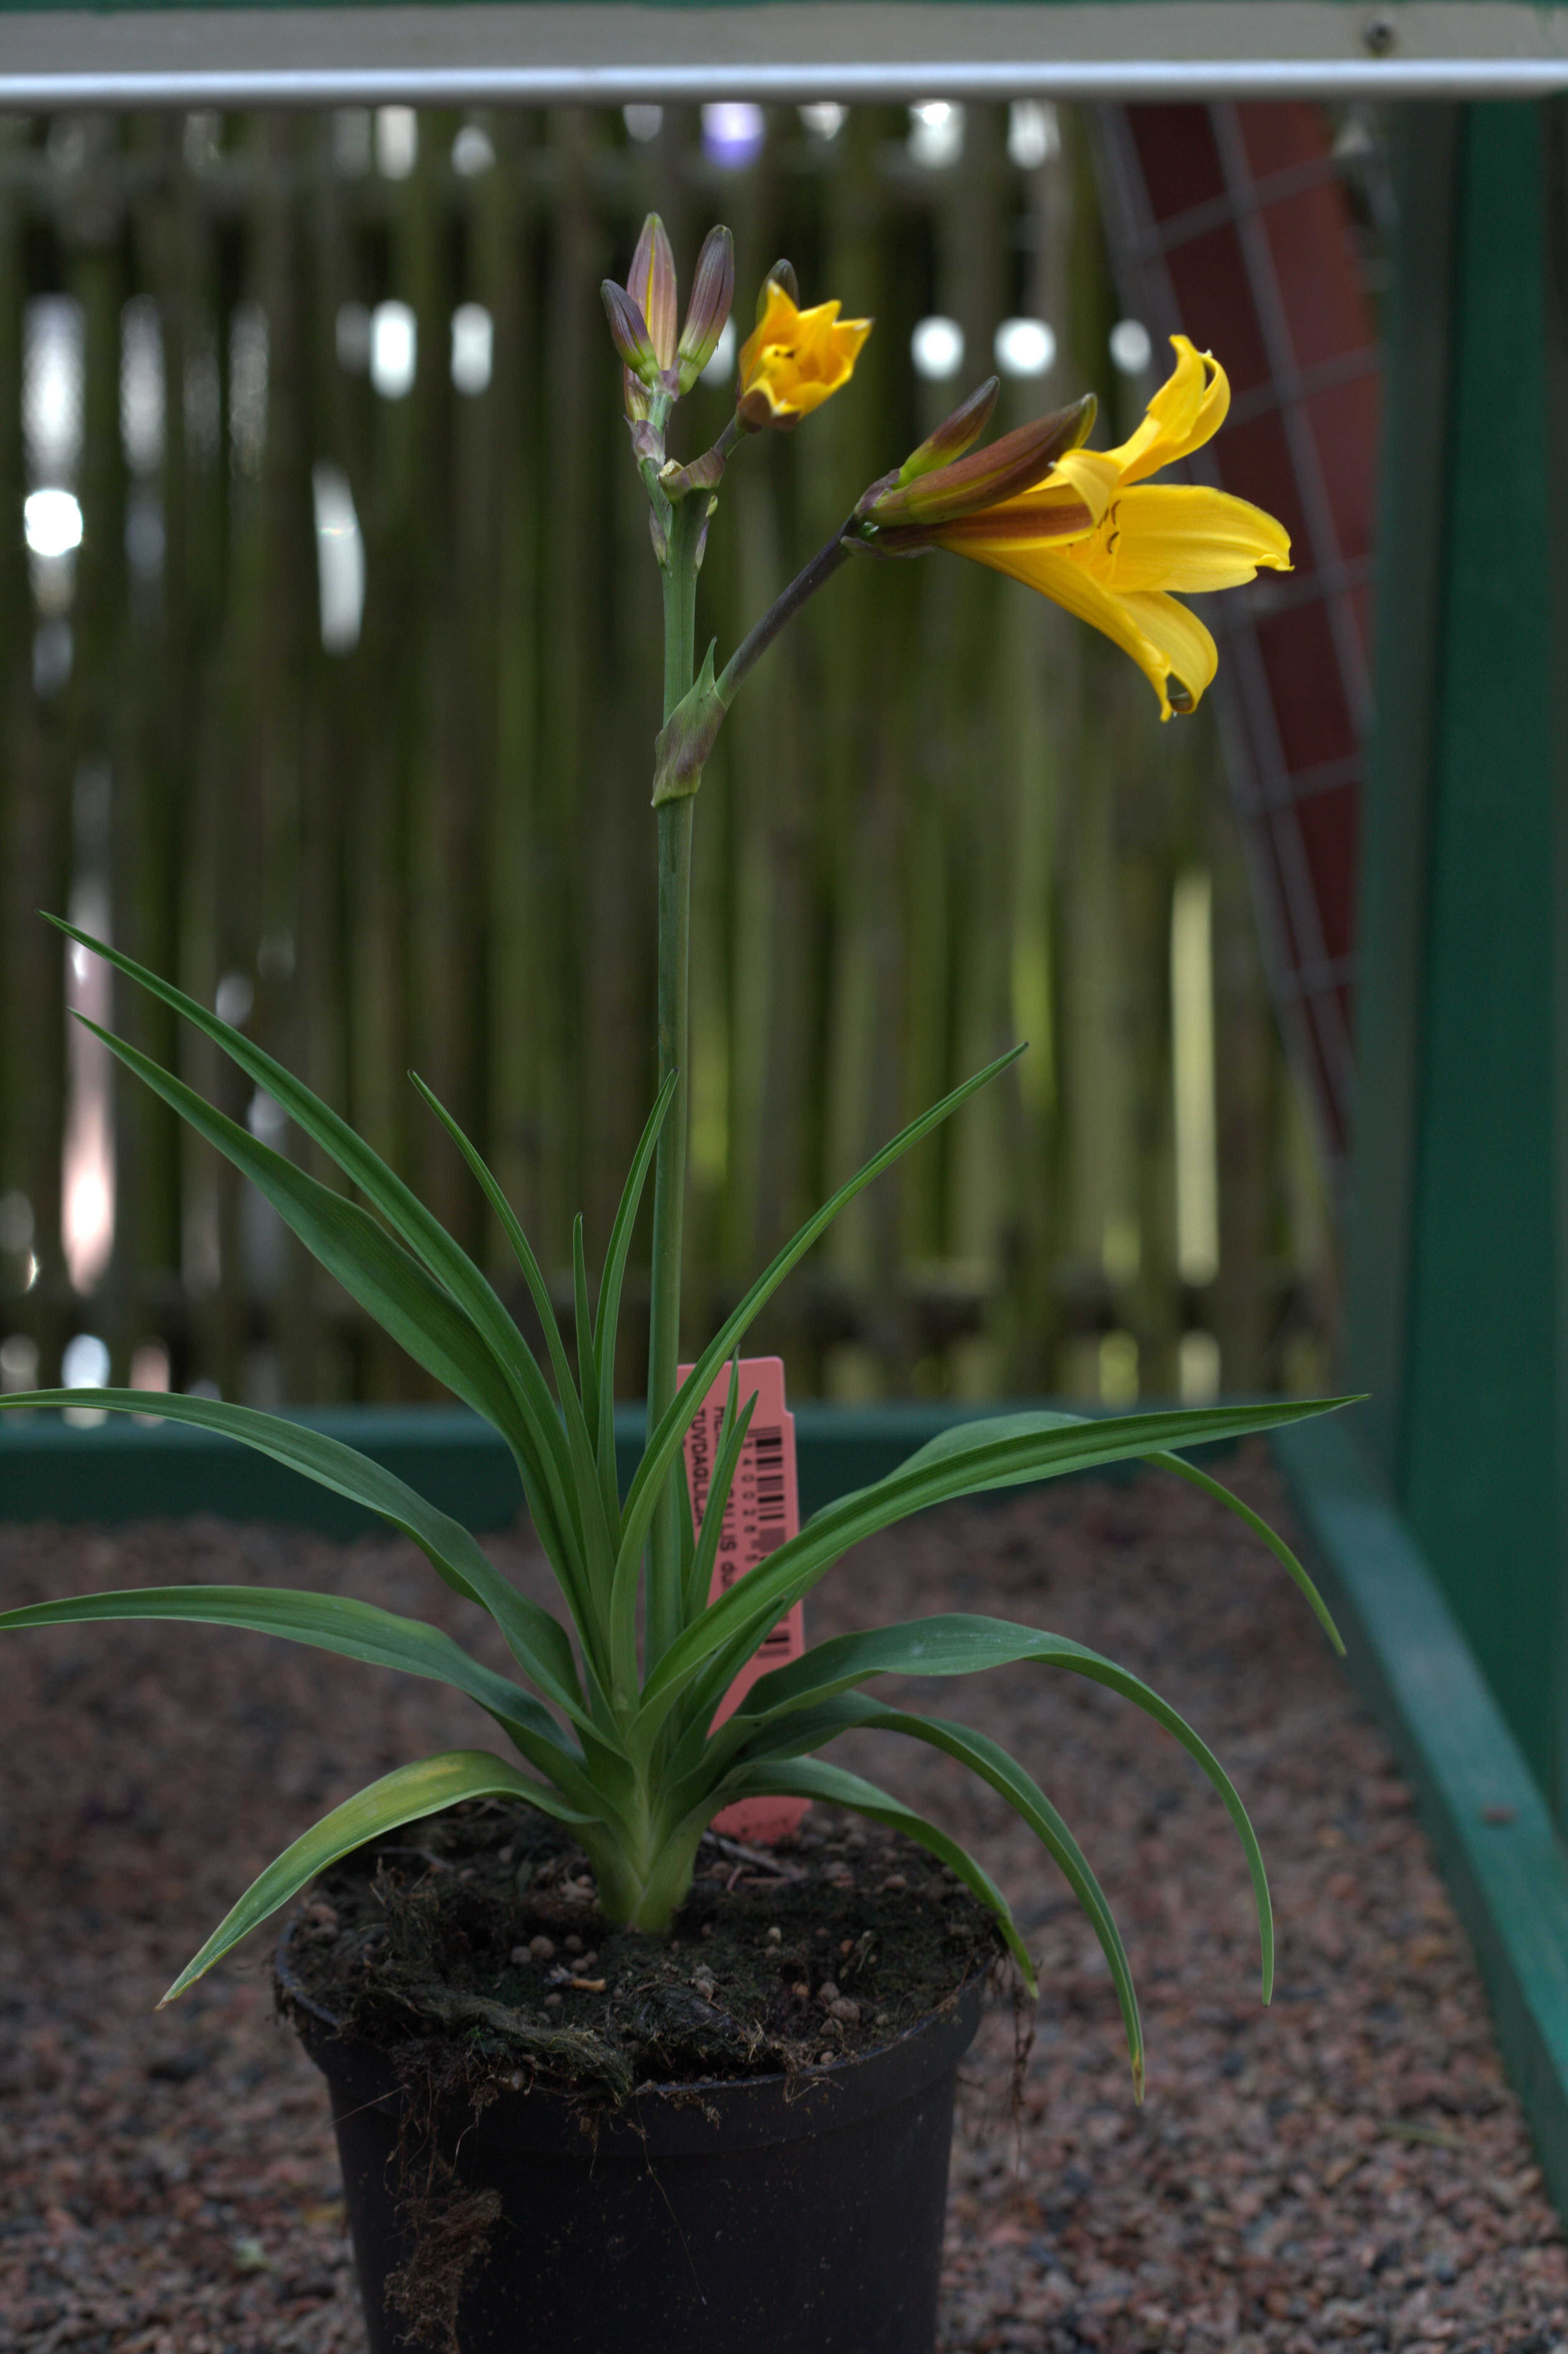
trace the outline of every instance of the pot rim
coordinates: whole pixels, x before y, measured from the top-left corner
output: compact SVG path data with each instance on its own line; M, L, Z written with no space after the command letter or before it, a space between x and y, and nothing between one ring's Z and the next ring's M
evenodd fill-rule
M853 2072L886 2059L959 2019L959 2011L980 1997L999 1956L993 1955L959 1982L950 1994L893 2038L825 2064L808 2065L792 2073L780 2070L744 2075L729 2075L690 2081L641 2084L634 2087L622 2106L653 2097L684 2107L705 2095L779 2092L845 2082ZM302 1920L302 1911L295 1911L285 1922L273 1950L273 1969L278 1987L294 2007L326 2031L326 2038L346 2047L371 2052L378 2049L346 2031L344 2021L305 1990L292 1970L289 1949ZM535 2087L547 2094L550 2087Z

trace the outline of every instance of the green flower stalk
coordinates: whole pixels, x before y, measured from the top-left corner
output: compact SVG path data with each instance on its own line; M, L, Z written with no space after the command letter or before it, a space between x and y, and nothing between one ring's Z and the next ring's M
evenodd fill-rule
M873 323L842 319L836 301L804 309L787 263L769 271L738 366L735 414L715 443L689 460L670 454L670 422L715 351L734 296L729 232L709 233L683 324L670 239L651 215L624 284L602 290L664 601L663 698L652 788L658 875L657 1089L593 1282L581 1218L572 1231L573 1312L563 1331L533 1244L481 1154L422 1081L412 1083L470 1169L513 1251L544 1335L536 1356L485 1274L347 1122L249 1038L156 974L68 924L60 929L191 1025L269 1095L349 1186L340 1193L251 1134L137 1048L88 1023L112 1055L241 1172L324 1267L421 1367L503 1437L560 1594L558 1617L514 1589L468 1531L368 1458L297 1422L221 1401L111 1389L5 1395L0 1408L80 1406L147 1414L226 1434L372 1511L418 1545L440 1578L500 1628L514 1665L503 1676L421 1621L344 1597L250 1587L159 1588L69 1598L0 1614L0 1628L136 1619L192 1620L249 1628L446 1683L473 1700L509 1754L467 1748L402 1766L308 1827L238 1899L164 1998L168 2001L344 1852L439 1808L493 1794L524 1801L568 1827L590 1860L605 1920L662 1934L685 1899L700 1840L716 1813L742 1798L780 1795L835 1802L903 1831L949 1866L994 1916L1027 1984L1034 1969L1002 1891L942 1829L818 1754L842 1731L864 1727L936 1745L992 1786L1028 1824L1085 1909L1110 1966L1139 2084L1143 2049L1130 1969L1110 1908L1072 1833L1030 1773L979 1731L888 1704L868 1689L888 1675L959 1676L1023 1659L1102 1682L1155 1718L1192 1757L1231 1814L1253 1877L1267 1999L1273 1933L1263 1861L1239 1796L1200 1735L1136 1676L1076 1643L1033 1628L957 1612L832 1639L758 1681L721 1724L719 1706L779 1618L863 1539L939 1501L1141 1457L1220 1499L1272 1549L1337 1644L1330 1616L1290 1549L1247 1508L1173 1449L1274 1428L1339 1401L1175 1409L1094 1419L1045 1411L963 1424L863 1490L839 1499L710 1605L714 1549L747 1434L735 1363L753 1321L841 1210L1012 1063L1019 1047L965 1081L888 1142L799 1230L679 1374L686 1120L691 849L703 769L733 698L776 636L852 555L911 556L947 545L1004 567L994 549L1046 545L1058 571L1095 566L1150 629L1162 548L1219 547L1204 560L1229 578L1262 534L1201 494L1126 489L1216 420L1218 371L1194 360L1121 452L1085 451L1093 403L1083 402L976 450L996 399L992 380L876 484L719 668L694 645L695 583L727 463L762 425L791 429L848 386ZM652 1180L647 1440L626 1495L618 1488L612 1384L632 1231ZM727 1364L731 1384L701 1531L694 1528L681 1457L687 1428ZM1117 574L1116 498L1139 523L1137 580ZM1058 578L1020 574L1069 602Z

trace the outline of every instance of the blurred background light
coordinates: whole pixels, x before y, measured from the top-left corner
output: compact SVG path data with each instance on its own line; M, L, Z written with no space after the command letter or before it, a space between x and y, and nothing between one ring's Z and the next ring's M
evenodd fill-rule
M1139 321L1128 318L1118 322L1111 331L1109 338L1109 352L1114 365L1119 372L1130 376L1139 375L1150 366L1152 355L1152 345L1148 330Z
M916 163L929 168L941 168L953 164L962 156L965 130L965 110L961 104L934 100L909 108L908 149Z
M374 389L385 398L397 399L408 395L415 381L417 368L417 323L414 313L406 302L393 300L376 304L370 320L369 372Z
M493 321L488 309L475 302L461 304L452 314L450 370L453 386L465 396L473 397L484 392L492 379L493 357Z
M356 646L361 633L366 586L365 547L350 484L341 468L320 462L312 471L323 648L329 652L345 652ZM224 1015L226 1019L243 1020L244 1016Z
M945 381L955 376L962 366L965 348L964 332L956 320L933 314L918 322L911 337L911 360L917 374L927 380Z
M722 101L705 104L702 110L703 143L711 159L730 169L743 168L756 161L765 143L766 126L762 108L749 101Z
M1013 101L1009 110L1007 149L1010 161L1020 169L1036 169L1059 154L1061 143L1056 108L1053 102L1032 100Z
M995 361L1000 373L1011 377L1039 378L1047 374L1055 361L1056 346L1055 333L1046 322L1035 318L1019 317L1004 321L997 330L994 344Z

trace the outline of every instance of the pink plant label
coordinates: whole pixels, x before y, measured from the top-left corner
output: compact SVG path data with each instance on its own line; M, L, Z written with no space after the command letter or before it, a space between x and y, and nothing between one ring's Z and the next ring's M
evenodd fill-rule
M714 1601L800 1530L800 1517L794 1420L786 1408L783 1360L768 1357L739 1361L738 1405L756 1394L757 1402L725 1509L709 1599ZM718 1376L685 1435L685 1465L696 1529L701 1528L720 1444L722 1420L731 1376L727 1365ZM800 1657L804 1649L803 1605L797 1601L779 1622L733 1682L715 1717L715 1725L730 1715L759 1677ZM751 1844L770 1844L796 1827L807 1810L806 1801L784 1797L740 1800L715 1817L715 1829ZM693 1369L682 1365L679 1375L683 1381Z

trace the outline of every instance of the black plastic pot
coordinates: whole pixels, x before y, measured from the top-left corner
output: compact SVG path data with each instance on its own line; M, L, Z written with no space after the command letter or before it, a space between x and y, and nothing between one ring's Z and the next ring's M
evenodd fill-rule
M503 2094L476 2115L464 2105L437 2126L462 2191L494 2190L502 2202L486 2253L464 2278L456 2324L463 2354L932 2354L957 2066L979 2028L981 1980L973 1979L956 2000L880 2050L787 2081L782 2075L644 2090L586 2134L572 2104L540 2090ZM341 2034L334 2018L306 1996L290 1968L287 1932L277 1952L278 1978L308 2052L328 2079L371 2354L407 2354L406 2324L385 2310L385 2284L411 2251L397 2217L397 2137L404 2094L386 2055Z

